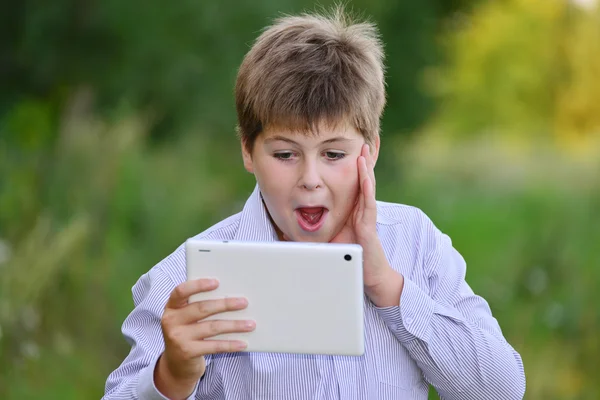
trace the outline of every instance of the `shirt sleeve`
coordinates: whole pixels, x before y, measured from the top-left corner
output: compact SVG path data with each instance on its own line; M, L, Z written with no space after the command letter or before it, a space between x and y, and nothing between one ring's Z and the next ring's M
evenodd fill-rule
M169 400L157 390L154 381L154 371L156 363L164 349L164 342L161 327L161 319L165 304L176 285L166 274L156 268L141 277L132 289L135 307L123 324L122 331L125 338L131 346L130 353L118 368L110 374L106 382L104 400ZM187 399L192 400L195 396L196 390Z
M429 222L426 231L425 249L421 269L425 276L418 281L427 283L420 285L405 276L399 306L376 308L385 323L419 366L428 382L434 386L443 399L496 399L501 400L522 399L525 392L525 375L521 357L505 339L496 320L492 315L487 302L481 297L476 295L465 281L466 265L462 256L454 249L448 236L443 234Z

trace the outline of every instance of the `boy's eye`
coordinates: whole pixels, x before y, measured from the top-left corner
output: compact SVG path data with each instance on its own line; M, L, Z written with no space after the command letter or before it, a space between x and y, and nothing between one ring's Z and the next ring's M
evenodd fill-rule
M329 152L325 152L326 157L331 160L336 160L344 158L346 154L341 152L339 152L327 151Z
M274 157L281 160L288 160L292 158L293 157L293 153L291 152L280 152L274 154Z

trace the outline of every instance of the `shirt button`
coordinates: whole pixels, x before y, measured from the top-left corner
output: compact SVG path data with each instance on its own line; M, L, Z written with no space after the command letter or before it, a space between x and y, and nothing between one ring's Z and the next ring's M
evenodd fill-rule
M391 324L391 326L390 326L392 330L397 330L398 327L397 324Z
M412 324L413 320L411 317L409 317L405 319L405 323L407 326Z

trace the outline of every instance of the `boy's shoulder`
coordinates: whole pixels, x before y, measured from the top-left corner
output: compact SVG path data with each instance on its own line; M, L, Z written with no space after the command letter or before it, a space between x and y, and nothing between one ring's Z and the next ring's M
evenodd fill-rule
M439 259L447 254L448 246L452 245L451 239L438 228L427 214L418 207L403 204L382 202L377 202L378 213L377 217L378 233L391 266L408 278L419 284L423 289L427 290L426 282L436 264L428 263L428 259Z
M414 206L398 203L387 202L381 201L377 201L377 223L381 225L402 225L404 230L405 229L412 226L417 227L423 227L423 225L431 223L429 217L419 208Z
M202 240L232 240L236 233L239 228L241 219L242 212L239 212L226 218L217 223L200 233L192 237L193 239Z
M428 248L437 246L441 240L447 240L446 235L441 231L438 228L432 220L424 211L417 207L404 204L377 201L377 218L378 232L385 240L392 250L399 246L407 247L413 251L423 250Z

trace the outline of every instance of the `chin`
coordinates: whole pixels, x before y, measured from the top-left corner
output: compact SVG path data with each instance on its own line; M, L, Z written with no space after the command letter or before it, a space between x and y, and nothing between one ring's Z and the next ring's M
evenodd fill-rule
M316 232L312 234L308 234L301 232L293 237L293 241L303 242L326 243L330 242L332 238L327 232Z

